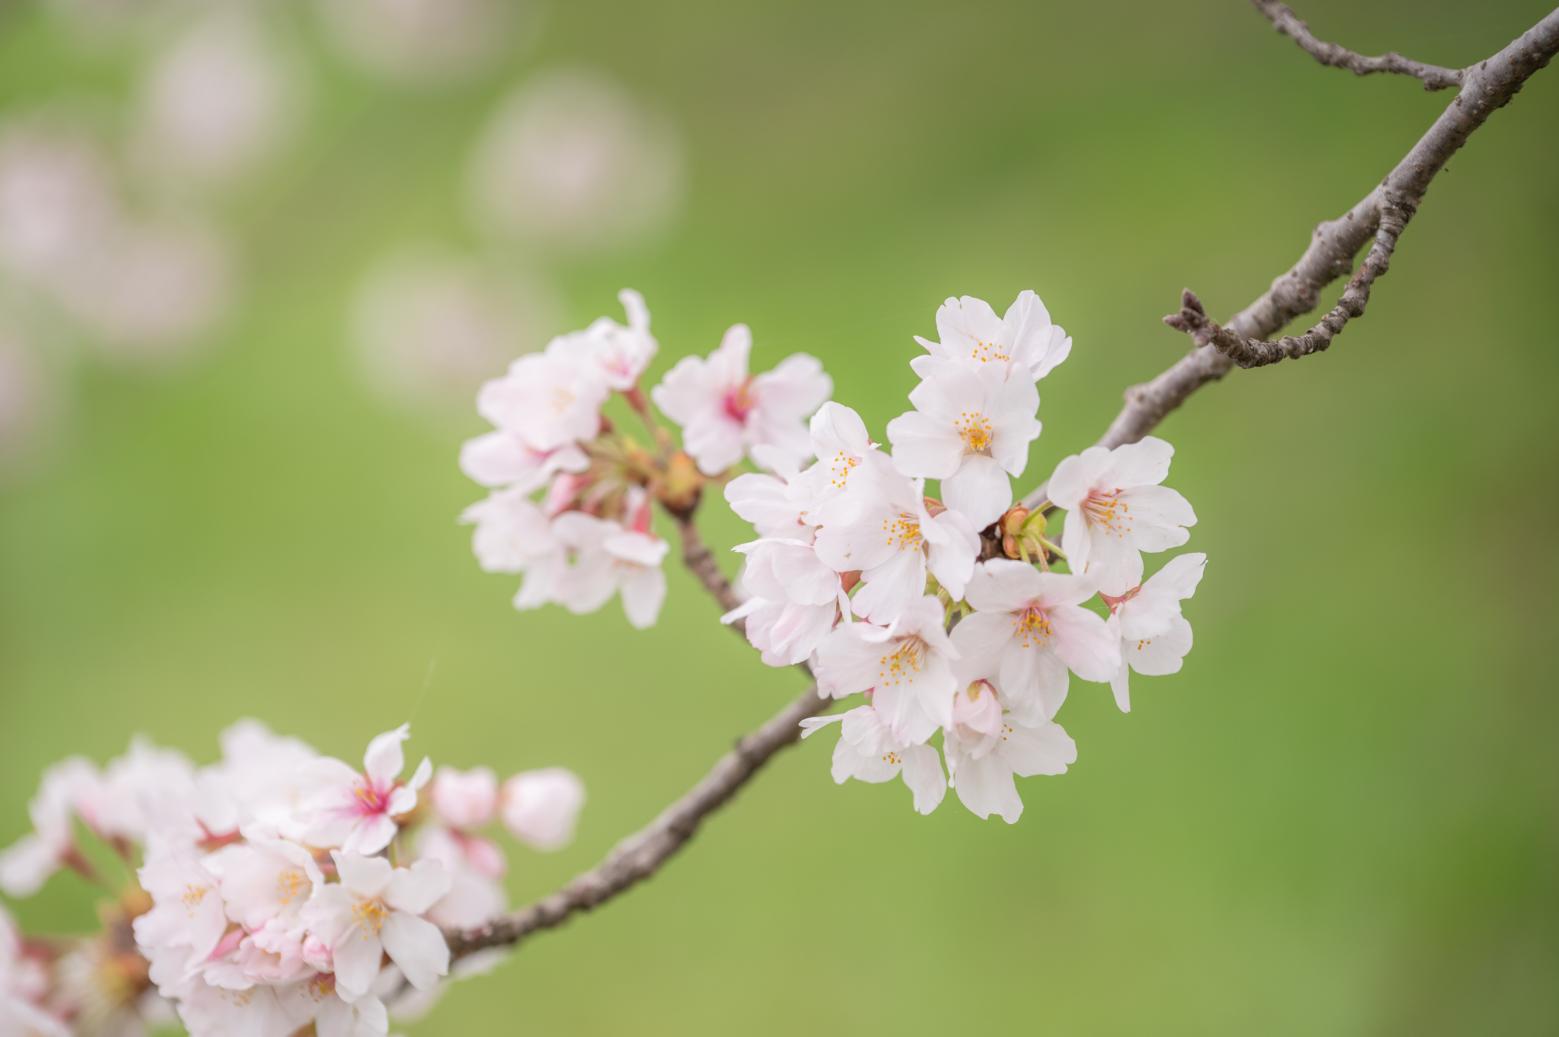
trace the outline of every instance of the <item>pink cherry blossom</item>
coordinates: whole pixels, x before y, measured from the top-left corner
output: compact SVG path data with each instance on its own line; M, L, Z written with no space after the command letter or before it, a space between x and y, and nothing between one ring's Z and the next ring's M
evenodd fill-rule
M537 850L550 851L560 849L572 841L577 818L585 799L584 784L574 773L566 769L554 767L524 772L510 777L503 785L500 812L504 826L517 838Z
M337 989L347 1001L367 995L379 973L382 956L387 955L414 987L425 989L449 971L449 949L440 929L421 916L449 891L449 875L437 861L421 860L408 869L395 868L384 858L360 856L345 850L332 854L340 881L321 888L304 910L308 927L328 943Z
M405 764L402 744L409 736L409 724L373 738L365 754L363 771L359 773L339 761L325 758L315 765L315 781L319 789L301 809L302 819L296 835L308 845L340 849L350 854L373 854L387 846L398 830L397 819L411 812L416 807L418 791L430 780L432 763L424 757L409 781L402 782L400 776Z

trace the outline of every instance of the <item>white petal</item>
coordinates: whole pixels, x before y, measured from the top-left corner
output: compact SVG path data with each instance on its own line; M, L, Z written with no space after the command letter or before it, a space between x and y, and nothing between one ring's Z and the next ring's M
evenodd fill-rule
M1111 454L1109 466L1100 476L1100 482L1114 488L1124 488L1161 483L1168 473L1174 449L1168 442L1156 437L1149 436L1137 442L1117 447Z
M917 745L906 748L902 754L902 775L904 782L912 792L914 809L925 816L935 810L945 796L947 782L938 753L931 746Z
M951 476L942 480L940 487L943 501L947 506L964 514L977 530L997 520L1012 505L1013 493L1010 478L996 459L982 455L970 455L965 457L957 472Z
M364 774L382 782L392 782L398 778L404 766L402 743L409 738L409 724L404 724L395 729L377 736L371 740L364 757Z
M356 895L367 898L379 896L388 885L394 872L393 866L384 858L337 851L332 854L342 885Z
M382 932L384 950L405 975L408 982L419 990L431 989L438 978L448 974L450 954L448 945L441 931L429 921L397 910L385 922Z
M397 869L386 886L384 896L386 902L394 909L419 915L425 913L440 899L448 893L451 885L451 878L447 869L435 860L419 860L407 869Z
M1044 585L1039 573L1032 565L1012 559L992 559L979 564L969 582L966 592L966 600L979 611L1015 612L1024 608L1038 597Z
M909 411L887 423L887 434L893 447L893 461L898 470L906 475L933 478L945 478L958 470L966 445L951 422L938 420L919 411Z
M379 973L383 948L379 938L365 926L355 925L347 933L344 939L332 948L332 962L338 990L344 998L353 1000L368 993Z

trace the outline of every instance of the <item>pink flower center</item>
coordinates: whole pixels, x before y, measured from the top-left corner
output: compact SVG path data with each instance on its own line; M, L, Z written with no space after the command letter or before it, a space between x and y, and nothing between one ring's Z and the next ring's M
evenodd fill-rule
M360 817L368 817L387 813L390 796L394 789L393 783L378 784L363 776L353 786L353 802L350 809L353 814Z
M1133 529L1129 503L1121 498L1121 489L1105 491L1096 489L1091 491L1081 507L1088 525L1122 539Z
M722 401L725 414L737 423L744 426L752 411L756 408L758 400L752 390L753 380L749 377L737 386L727 391Z

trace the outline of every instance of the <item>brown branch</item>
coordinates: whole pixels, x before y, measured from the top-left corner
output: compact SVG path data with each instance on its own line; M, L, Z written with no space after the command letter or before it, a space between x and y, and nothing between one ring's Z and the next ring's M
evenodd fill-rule
M1462 70L1446 68L1412 60L1392 51L1378 56L1365 56L1335 43L1317 39L1304 22L1286 4L1272 0L1253 0L1254 6L1271 21L1280 33L1290 37L1304 50L1324 65L1349 70L1360 76L1378 73L1402 74L1419 79L1430 92L1460 85L1464 74Z
M682 544L682 557L684 564L700 582L720 606L723 612L729 612L741 605L742 599L721 569L698 529L691 513L672 513ZM742 628L742 622L738 620L730 624L739 632Z
M1337 220L1321 224L1302 258L1264 293L1180 361L1149 382L1129 389L1126 405L1099 442L1108 448L1140 439L1201 386L1222 377L1236 363L1214 342L1224 330L1247 339L1271 334L1298 315L1315 307L1321 288L1350 270L1352 258L1373 235L1383 253L1368 280L1356 277L1363 295L1383 271L1401 226L1391 232L1389 245L1382 245L1383 198L1403 207L1403 224L1437 172L1494 109L1503 105L1559 48L1559 11L1554 12L1508 47L1470 71L1458 97L1378 189ZM707 817L730 800L776 753L799 740L801 720L827 707L813 686L752 733L740 739L697 784L641 830L623 841L600 863L544 899L473 930L448 934L456 957L493 947L512 946L533 933L559 926L578 913L591 910L653 875L692 838ZM724 609L734 608L740 600L687 516L676 516L686 563ZM1031 508L1044 501L1043 485L1024 501Z
M589 911L653 875L693 837L707 816L728 802L776 753L799 740L801 720L828 708L813 686L750 734L738 740L698 783L639 831L618 844L600 864L576 877L559 891L523 909L497 919L482 928L449 935L450 946L457 957L490 947L512 946L533 932L558 927L577 913Z
M1478 127L1517 93L1523 84L1559 51L1559 10L1555 10L1501 51L1467 70L1460 92L1382 183L1340 217L1318 224L1302 257L1263 293L1221 327L1187 307L1165 319L1175 327L1183 320L1194 337L1205 321L1209 339L1149 381L1127 389L1125 403L1097 445L1111 448L1142 439L1199 388L1224 377L1237 363L1229 354L1249 350L1253 355L1290 347L1259 341L1317 305L1323 288L1352 269L1352 258L1374 237L1378 246L1383 210L1399 210L1403 226L1422 200L1432 180ZM1323 322L1295 339L1325 333L1327 344L1352 314L1344 307L1345 318ZM1046 502L1046 487L1042 484L1024 498L1023 504L1033 510ZM1389 248L1362 289L1364 299L1385 268ZM1398 225L1390 236L1393 249L1402 229Z

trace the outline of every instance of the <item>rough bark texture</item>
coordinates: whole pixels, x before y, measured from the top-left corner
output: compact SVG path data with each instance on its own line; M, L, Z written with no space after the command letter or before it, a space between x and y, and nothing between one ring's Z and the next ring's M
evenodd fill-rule
M1165 318L1165 322L1190 334L1198 346L1152 380L1127 389L1123 408L1097 444L1110 448L1140 440L1199 388L1224 376L1234 366L1260 366L1326 349L1349 319L1362 313L1372 285L1382 276L1404 227L1417 209L1433 179L1473 133L1559 51L1559 10L1555 10L1504 49L1465 71L1457 96L1379 185L1339 218L1319 223L1302 257L1264 292L1222 326L1210 319L1194 293L1184 292L1180 311ZM1300 335L1269 342L1264 340L1295 318L1315 308L1326 285L1352 271L1353 257L1373 238L1375 243L1338 303L1319 323ZM1042 485L1022 500L1032 510L1047 501Z
M1360 72L1400 72L1420 78L1429 86L1462 84L1459 95L1382 184L1341 217L1319 225L1306 252L1260 296L1222 326L1210 321L1193 293L1186 292L1181 311L1169 319L1199 342L1194 350L1151 381L1127 390L1125 406L1098 443L1109 448L1140 439L1201 386L1220 378L1244 356L1251 366L1324 349L1350 318L1362 313L1371 285L1384 273L1393 248L1432 180L1476 128L1559 50L1559 9L1497 54L1460 74L1391 55L1370 59L1316 40L1285 5L1255 0L1256 6L1319 61ZM458 957L488 948L515 945L531 933L559 926L576 914L593 909L654 874L694 836L706 817L730 800L777 752L800 739L799 721L827 707L813 686L727 752L693 788L608 854L603 861L546 898L472 931L448 934L451 948ZM687 515L677 518L685 563L727 612L741 602ZM1275 342L1258 341L1317 305L1322 288L1351 270L1353 257L1373 238L1374 246L1336 307L1304 335ZM1045 501L1043 485L1024 500L1030 509Z
M1394 52L1376 56L1361 55L1335 43L1320 40L1313 35L1306 24L1285 4L1271 0L1253 0L1255 6L1272 22L1279 32L1292 38L1298 45L1324 65L1345 69L1361 76L1378 73L1402 74L1419 79L1429 91L1455 87L1462 82L1463 70L1446 68L1412 60Z

